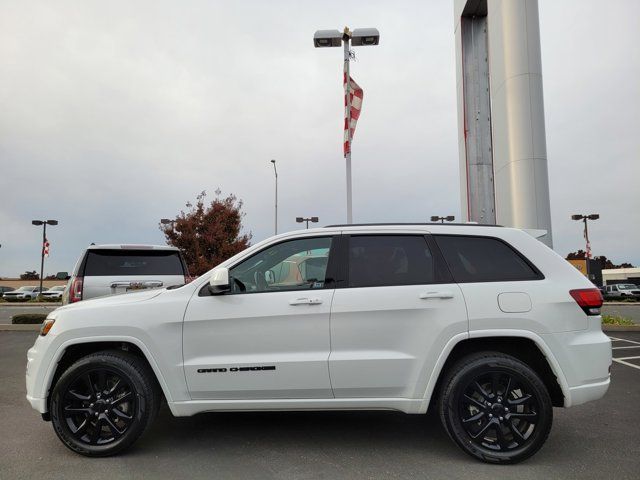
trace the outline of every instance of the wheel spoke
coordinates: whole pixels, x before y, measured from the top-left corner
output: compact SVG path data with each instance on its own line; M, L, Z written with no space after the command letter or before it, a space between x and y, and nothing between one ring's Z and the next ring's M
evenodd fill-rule
M109 395L112 395L116 390L121 383L121 378L117 377L115 382L113 386L109 389Z
M96 392L93 383L91 379L91 372L87 372L82 378L82 379L89 389L89 396L91 397L95 396Z
M480 412L468 418L462 420L463 424L464 423L474 422L480 420L483 416L484 418L485 413L484 411L480 411Z
M85 418L81 424L76 428L74 429L72 426L72 433L75 435L79 435L83 434L86 430L88 425L89 425L89 419Z
M483 387L478 381L475 382L475 386L479 392L485 399L490 398L490 395Z
M101 427L101 418L98 418L93 426L92 432L89 435L89 441L91 444L95 444L98 442L102 428Z
M494 398L498 396L499 386L499 373L495 372L491 374L491 386L493 395L493 399Z
M516 399L508 399L508 403L515 406L519 405L523 405L527 403L533 397L529 394L526 394L521 397Z
M112 408L112 413L114 413L116 415L121 419L128 422L128 421L132 420L133 416L132 415L128 415L121 411L120 409L116 408Z
M515 412L517 413L513 413L509 414L509 418L516 419L521 419L529 423L533 424L537 423L538 415L536 412L522 413Z
M69 390L65 393L67 393L67 397L72 397L76 400L84 401L88 401L92 398L91 397L90 395L83 395L73 390Z
M509 374L509 376L507 376L507 384L503 393L503 397L506 399L508 399L509 394L510 394L512 382L512 378Z
M129 390L129 392L127 392L118 398L113 401L112 404L113 405L115 406L128 399L132 396L132 394Z
M519 444L521 444L526 441L525 437L522 434L518 429L513 423L510 419L507 423L509 429L512 433L514 437L514 440Z
M99 393L105 391L107 386L106 381L106 372L103 370L99 370L98 373L98 377L96 386Z
M90 408L78 408L66 406L64 409L64 413L66 418L79 414L83 414L88 416L90 414L91 410Z
M103 417L115 438L122 436L122 435L126 429L126 428L122 430L118 429L118 428L106 414L104 417Z
M470 436L474 439L481 437L491 426L495 424L495 420L491 419L476 433L474 434L470 432L469 431Z
M486 408L484 404L472 397L468 395L464 394L464 398L479 408L483 410Z
M495 427L496 436L497 442L500 447L501 450L506 450L509 446L509 444L503 432L501 423L496 422Z

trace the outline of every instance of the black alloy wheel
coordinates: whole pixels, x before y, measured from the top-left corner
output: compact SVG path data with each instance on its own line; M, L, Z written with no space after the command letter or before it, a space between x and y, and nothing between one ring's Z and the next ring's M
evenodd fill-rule
M78 442L86 443L92 445L105 445L113 442L123 436L131 425L136 408L137 398L129 381L121 374L113 369L97 368L83 373L72 382L67 389L61 402L64 419L71 433Z
M144 432L156 415L160 401L160 391L152 371L143 359L124 351L103 351L83 357L64 371L53 390L50 407L52 424L56 433L65 446L78 453L88 456L107 456L115 454L129 447Z
M477 458L491 463L514 463L524 460L539 450L549 434L552 422L552 407L549 395L542 381L532 369L515 358L499 353L486 352L463 359L452 368L446 378L440 404L442 421L449 435L468 453Z

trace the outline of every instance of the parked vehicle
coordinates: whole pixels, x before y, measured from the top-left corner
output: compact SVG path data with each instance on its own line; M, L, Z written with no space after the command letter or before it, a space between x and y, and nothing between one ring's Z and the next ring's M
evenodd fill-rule
M80 257L76 265L62 297L63 305L102 296L181 285L190 281L187 266L178 248L169 246L143 245L90 245Z
M4 299L10 301L26 301L37 298L40 292L40 288L36 286L22 286L17 289L4 293L3 296Z
M0 286L0 296L7 292L13 291L15 290L14 287L4 286Z
M570 407L601 398L608 389L612 342L601 331L601 294L589 281L560 256L522 230L474 225L428 225L368 225L334 226L288 233L267 239L230 258L205 275L184 286L115 296L64 306L49 314L33 347L28 352L27 399L52 425L60 440L73 451L88 456L109 456L127 448L151 425L163 397L174 416L190 416L201 412L241 410L396 410L411 414L424 414L430 405L437 409L447 434L467 453L489 463L515 463L535 454L549 435L554 407Z
M66 287L63 285L61 286L56 286L52 287L45 291L43 291L41 297L48 300L61 300L62 296L63 293Z
M640 297L640 288L633 284L614 284L612 285L606 285L604 288L604 298L613 297Z

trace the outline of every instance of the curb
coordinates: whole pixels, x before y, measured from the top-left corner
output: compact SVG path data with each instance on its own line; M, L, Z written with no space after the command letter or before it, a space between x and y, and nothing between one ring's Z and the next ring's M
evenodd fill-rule
M43 324L0 324L0 331L39 331L42 325Z
M24 308L29 307L47 306L52 307L59 307L63 305L58 302L0 302L0 307L20 307Z
M640 332L640 325L627 326L625 325L607 325L603 324L602 327L603 332Z

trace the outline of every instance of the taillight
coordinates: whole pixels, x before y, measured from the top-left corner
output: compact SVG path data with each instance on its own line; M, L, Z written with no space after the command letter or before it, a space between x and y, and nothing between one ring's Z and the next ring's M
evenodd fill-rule
M77 302L82 300L83 286L83 277L75 277L72 282L69 294L69 302L72 303Z
M603 303L603 298L599 289L595 288L589 288L587 289L576 289L569 292L572 297L585 312L588 315L600 315L600 309Z

